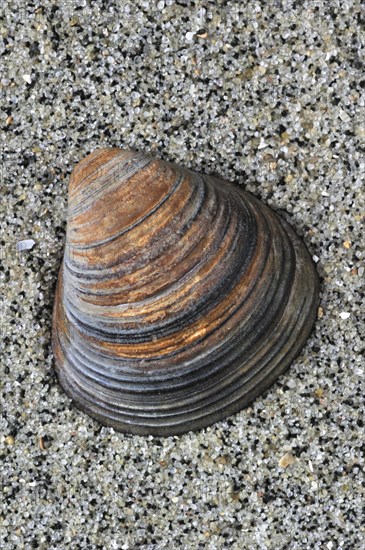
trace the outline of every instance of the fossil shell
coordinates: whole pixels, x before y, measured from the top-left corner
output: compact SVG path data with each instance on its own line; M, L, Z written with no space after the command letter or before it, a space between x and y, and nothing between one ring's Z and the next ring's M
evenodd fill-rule
M318 278L308 252L290 227L257 199L237 186L210 176L201 175L146 155L114 148L97 150L76 165L70 180L66 245L57 288L53 324L53 344L56 368L61 384L77 406L101 422L118 430L141 434L170 435L202 428L241 409L272 384L300 351L313 325L318 305Z

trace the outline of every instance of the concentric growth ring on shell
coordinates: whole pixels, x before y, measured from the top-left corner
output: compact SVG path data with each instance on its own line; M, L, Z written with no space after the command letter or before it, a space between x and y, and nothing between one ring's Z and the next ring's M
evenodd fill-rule
M57 372L62 386L79 407L102 423L123 431L142 434L171 435L205 427L239 410L272 384L300 351L313 325L318 303L318 279L308 252L290 227L259 201L233 184L187 170L142 154L118 149L102 149L90 154L76 166L70 180L66 246L56 294L53 325L53 345Z

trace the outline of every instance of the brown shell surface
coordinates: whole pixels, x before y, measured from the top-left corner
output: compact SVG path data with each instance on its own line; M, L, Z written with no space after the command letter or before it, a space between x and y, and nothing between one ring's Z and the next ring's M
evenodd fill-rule
M202 428L238 411L269 387L296 357L308 337L316 316L319 289L318 278L307 250L289 226L256 198L233 184L188 170L143 154L114 148L96 150L76 166L70 178L66 244L56 292L53 323L53 346L57 373L61 384L77 406L102 423L118 430L140 434L171 435Z

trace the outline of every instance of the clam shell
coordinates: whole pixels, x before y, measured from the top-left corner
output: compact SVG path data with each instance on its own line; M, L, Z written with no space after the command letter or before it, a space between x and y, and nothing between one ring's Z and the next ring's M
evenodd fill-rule
M77 406L102 423L118 430L140 434L169 435L202 428L240 410L271 385L299 353L312 328L318 305L318 278L307 250L290 227L259 200L231 183L193 172L143 154L114 148L97 150L76 165L70 180L66 245L56 293L53 324L53 344L56 369L61 384Z

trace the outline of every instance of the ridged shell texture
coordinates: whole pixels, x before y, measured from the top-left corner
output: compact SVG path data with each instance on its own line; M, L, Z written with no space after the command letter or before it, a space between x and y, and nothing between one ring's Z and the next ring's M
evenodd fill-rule
M257 199L237 186L213 177L198 174L144 154L114 148L96 150L76 166L70 179L66 245L57 288L53 324L53 343L56 368L62 386L80 408L101 422L118 430L141 434L170 435L202 428L238 411L271 385L297 355L308 337L316 315L318 299L318 279L308 252L290 227Z

